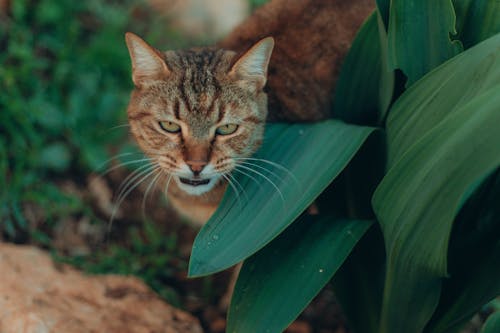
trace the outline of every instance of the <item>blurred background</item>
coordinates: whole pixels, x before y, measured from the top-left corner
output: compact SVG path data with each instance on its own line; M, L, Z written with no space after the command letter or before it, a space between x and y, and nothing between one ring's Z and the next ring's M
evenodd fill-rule
M136 183L129 175L141 168L141 155L129 136L126 115L126 108L132 87L129 55L124 40L124 32L132 31L162 50L211 44L226 34L266 0L155 0L131 1L92 0L82 1L60 0L0 0L0 241L35 245L50 251L56 260L71 264L87 272L100 274L111 273L136 275L141 278L169 303L192 313L199 318L207 332L223 332L225 311L218 308L218 301L226 289L229 272L190 281L186 277L190 248L196 232L171 211L159 191L150 190L148 181L132 190L132 185ZM322 314L317 307L329 312L329 318L321 321L325 326L334 327L339 320L334 314L331 292L327 291L307 316L312 320Z

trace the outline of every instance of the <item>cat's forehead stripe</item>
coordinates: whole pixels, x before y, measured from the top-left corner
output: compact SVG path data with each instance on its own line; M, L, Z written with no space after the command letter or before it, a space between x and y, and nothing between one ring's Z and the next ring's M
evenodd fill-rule
M180 104L179 99L176 98L174 102L173 111L174 111L174 115L176 119L180 120Z
M224 117L226 109L227 108L221 107L220 106L219 111L217 122L220 123Z
M207 49L206 50L198 51L189 50L185 51L179 51L178 54L180 62L180 70L184 72L183 75L185 81L189 81L189 85L194 91L198 93L212 87L216 84L216 79L215 77L220 69L219 64L221 63L223 51Z
M215 112L217 103L222 93L222 89L220 84L217 79L217 75L222 71L228 70L223 67L224 51L206 49L195 51L191 50L183 51L178 51L170 58L175 60L175 69L178 74L179 80L177 85L177 89L186 112L191 115L199 113L206 116L211 115Z
M188 110L190 113L192 109L192 108L190 105L188 96L188 92L186 91L185 80L185 75L184 72L179 83L178 87L177 87L184 105Z

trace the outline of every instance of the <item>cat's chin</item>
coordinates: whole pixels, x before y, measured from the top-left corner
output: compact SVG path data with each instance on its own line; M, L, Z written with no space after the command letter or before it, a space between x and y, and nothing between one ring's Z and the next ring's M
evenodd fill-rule
M178 187L182 190L188 194L193 195L201 195L208 192L212 190L219 180L221 176L214 176L210 178L202 179L195 179L185 178L177 176L173 177L176 182Z

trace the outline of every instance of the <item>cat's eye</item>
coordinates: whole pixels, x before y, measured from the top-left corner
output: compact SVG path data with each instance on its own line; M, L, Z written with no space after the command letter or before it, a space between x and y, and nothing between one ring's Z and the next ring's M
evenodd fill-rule
M161 128L165 131L169 133L179 133L181 130L180 126L177 124L173 122L169 121L160 121L159 124Z
M238 129L238 125L236 124L228 124L224 125L217 127L216 132L217 135L229 135L234 133Z

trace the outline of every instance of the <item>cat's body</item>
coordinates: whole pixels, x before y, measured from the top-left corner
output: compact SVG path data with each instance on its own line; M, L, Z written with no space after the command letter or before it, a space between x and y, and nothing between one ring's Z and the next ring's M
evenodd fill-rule
M331 117L331 104L335 89L335 84L343 60L359 27L373 10L375 5L375 0L273 0L258 9L244 22L218 44L221 48L242 52L262 38L272 36L275 41L275 46L269 66L267 88L269 103L268 121L281 121L294 122L317 121Z
M330 113L330 103L341 61L346 52L355 33L373 6L370 0L344 1L340 0L318 1L276 0L261 8L221 43L222 48L205 48L182 51L159 52L133 34L127 34L127 43L132 59L134 88L128 110L129 120L132 131L140 147L158 167L158 172L163 174L171 203L180 213L201 226L216 209L234 171L254 153L261 143L266 120L310 121L328 118ZM275 36L277 44L269 69L270 108L268 113L267 96L264 89L268 76L268 67L274 44L273 39L266 36Z

